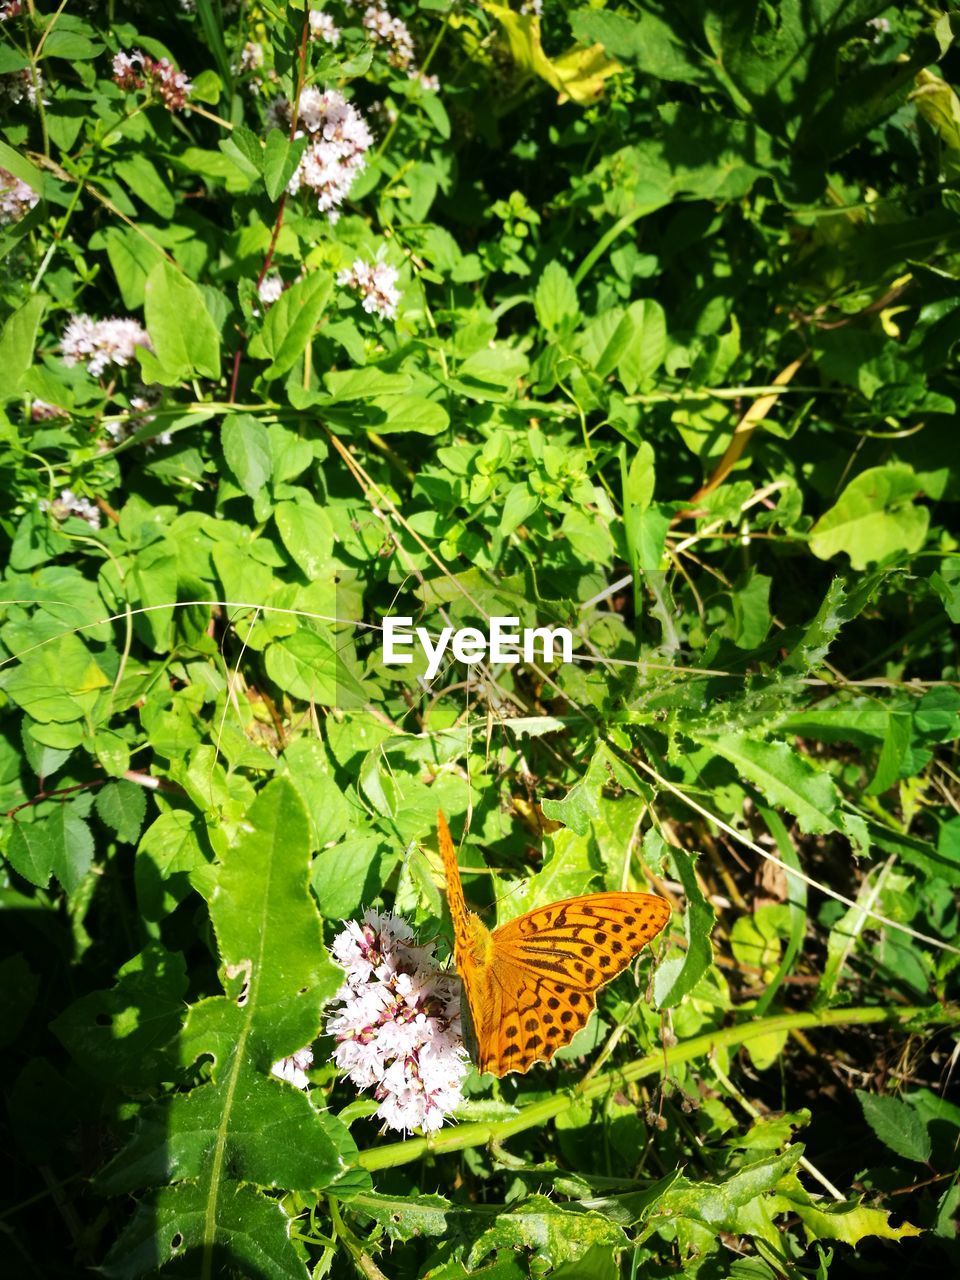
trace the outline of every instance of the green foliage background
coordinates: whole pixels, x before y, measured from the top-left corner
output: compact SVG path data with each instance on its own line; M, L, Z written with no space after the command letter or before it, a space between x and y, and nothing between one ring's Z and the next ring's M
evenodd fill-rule
M308 41L304 4L46 4L0 5L0 165L39 197L32 211L2 227L0 740L5 1158L13 1189L0 1218L9 1274L337 1276L457 1278L778 1277L943 1273L957 1266L956 960L960 952L960 697L953 626L960 621L955 341L960 334L960 119L952 13L859 0L693 0L545 6L544 21L497 4L397 3L432 87L396 68L351 6L331 5L342 43ZM445 936L434 830L439 805L464 839L467 893L490 920L592 888L654 886L677 908L655 957L604 993L597 1018L552 1068L498 1082L472 1076L459 1122L434 1137L389 1141L329 1064L322 1012L341 980L325 949L339 922L378 902ZM381 665L375 627L387 610L462 626L498 612L575 628L579 662L443 674L429 689ZM338 221L284 191L299 150L265 113L306 83L340 88L369 118L377 141ZM99 378L62 360L61 334L74 313L138 317L153 348ZM173 59L194 81L187 111L113 84L112 55L133 48ZM397 320L367 314L337 273L379 254L401 274ZM270 1077L270 1064L320 1037L308 1094ZM289 286L268 310L255 288L269 267ZM65 510L65 489L99 515L99 527ZM242 70L247 43L262 47L263 66Z

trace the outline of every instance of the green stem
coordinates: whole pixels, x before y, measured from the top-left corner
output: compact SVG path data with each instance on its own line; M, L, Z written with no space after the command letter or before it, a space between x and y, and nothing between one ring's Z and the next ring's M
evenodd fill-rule
M503 1141L520 1132L538 1126L566 1112L581 1101L601 1097L608 1089L659 1074L666 1068L710 1055L715 1049L735 1047L757 1038L801 1029L916 1020L931 1023L960 1022L960 1011L939 1006L905 1007L852 1007L778 1015L705 1033L678 1044L658 1050L620 1068L603 1073L567 1092L559 1093L525 1107L517 1115L498 1122L479 1122L464 1124L433 1134L362 1151L357 1158L359 1166L370 1171L396 1167L430 1155L437 1155Z
M599 259L604 255L612 243L627 229L635 222L652 211L649 206L641 205L625 214L605 232L582 261L574 275L573 280L575 285L579 285Z

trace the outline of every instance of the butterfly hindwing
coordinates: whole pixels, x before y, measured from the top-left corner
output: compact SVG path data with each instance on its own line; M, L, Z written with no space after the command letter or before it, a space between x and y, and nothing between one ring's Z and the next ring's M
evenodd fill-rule
M596 1005L595 991L582 991L497 957L493 965L494 984L498 991L498 998L493 1002L495 1011L488 1033L481 1042L479 1069L500 1076L513 1072L526 1072L535 1062L549 1060L557 1050L567 1045L586 1024Z

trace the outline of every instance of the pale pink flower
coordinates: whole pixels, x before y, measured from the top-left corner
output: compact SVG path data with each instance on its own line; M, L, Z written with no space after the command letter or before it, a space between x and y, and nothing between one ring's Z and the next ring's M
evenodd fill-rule
M20 221L39 202L39 195L26 183L16 177L4 168L0 168L0 226Z
M244 46L241 53L240 64L241 71L247 72L256 71L264 66L264 52L262 44L258 42L248 41Z
M114 57L112 63L113 78L118 87L127 91L143 89L149 84L167 108L173 112L181 110L185 105L191 89L191 81L166 58L155 59L134 48L130 51L121 50Z
M336 997L337 1005L326 1029L337 1041L333 1062L360 1088L372 1088L380 1105L377 1114L387 1127L401 1131L438 1129L460 1103L462 1082L470 1067L460 1024L460 982L454 973L438 966L434 944L417 945L409 925L401 918L369 909L361 923L348 922L332 943L332 955L345 970L345 981Z
M31 404L30 411L31 421L44 421L69 416L66 409L40 399L34 399Z
M151 348L149 336L139 323L131 318L111 318L97 321L87 314L75 314L70 320L63 334L61 348L67 366L84 363L93 377L99 376L109 364L124 367L132 361L137 347Z
M298 136L308 135L310 140L288 185L291 194L295 194L304 186L316 194L319 211L328 213L336 210L348 196L353 181L364 165L364 155L374 141L364 117L335 90L322 91L309 85L300 93L298 113Z
M38 505L41 511L49 511L59 521L71 516L77 516L95 529L101 528L101 513L95 503L74 493L71 489L67 488L62 491L58 498L51 502L46 499L40 499Z
M339 272L336 283L357 289L361 295L363 309L370 314L376 314L385 319L395 319L400 297L397 282L399 273L395 268L382 261L368 263L358 257L351 266Z
M387 8L377 5L369 5L363 16L362 25L375 42L386 44L389 48L388 60L394 67L405 71L413 65L415 56L412 38L409 29L403 20L392 16Z
M270 271L260 283L257 289L259 299L268 306L277 301L284 291L285 285L282 277L278 271Z
M19 15L22 9L22 0L4 0L0 5L0 22L5 22Z
M330 15L324 12L316 10L311 10L309 17L310 34L312 39L319 39L332 46L339 44L342 34Z
M302 1090L306 1090L310 1084L306 1072L312 1067L314 1059L312 1049L308 1046L273 1064L271 1068L271 1074L278 1078L282 1079Z

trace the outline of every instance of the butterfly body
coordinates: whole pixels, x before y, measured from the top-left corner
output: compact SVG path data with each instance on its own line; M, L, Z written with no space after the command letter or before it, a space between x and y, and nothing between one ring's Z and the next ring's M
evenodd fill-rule
M439 830L454 937L454 960L463 984L465 1042L480 1071L498 1075L527 1071L536 1061L549 1059L585 1025L596 1004L596 991L623 971L668 921L671 910L665 900L650 894L622 892L582 895L535 909L491 931L465 904L453 840L441 812Z

